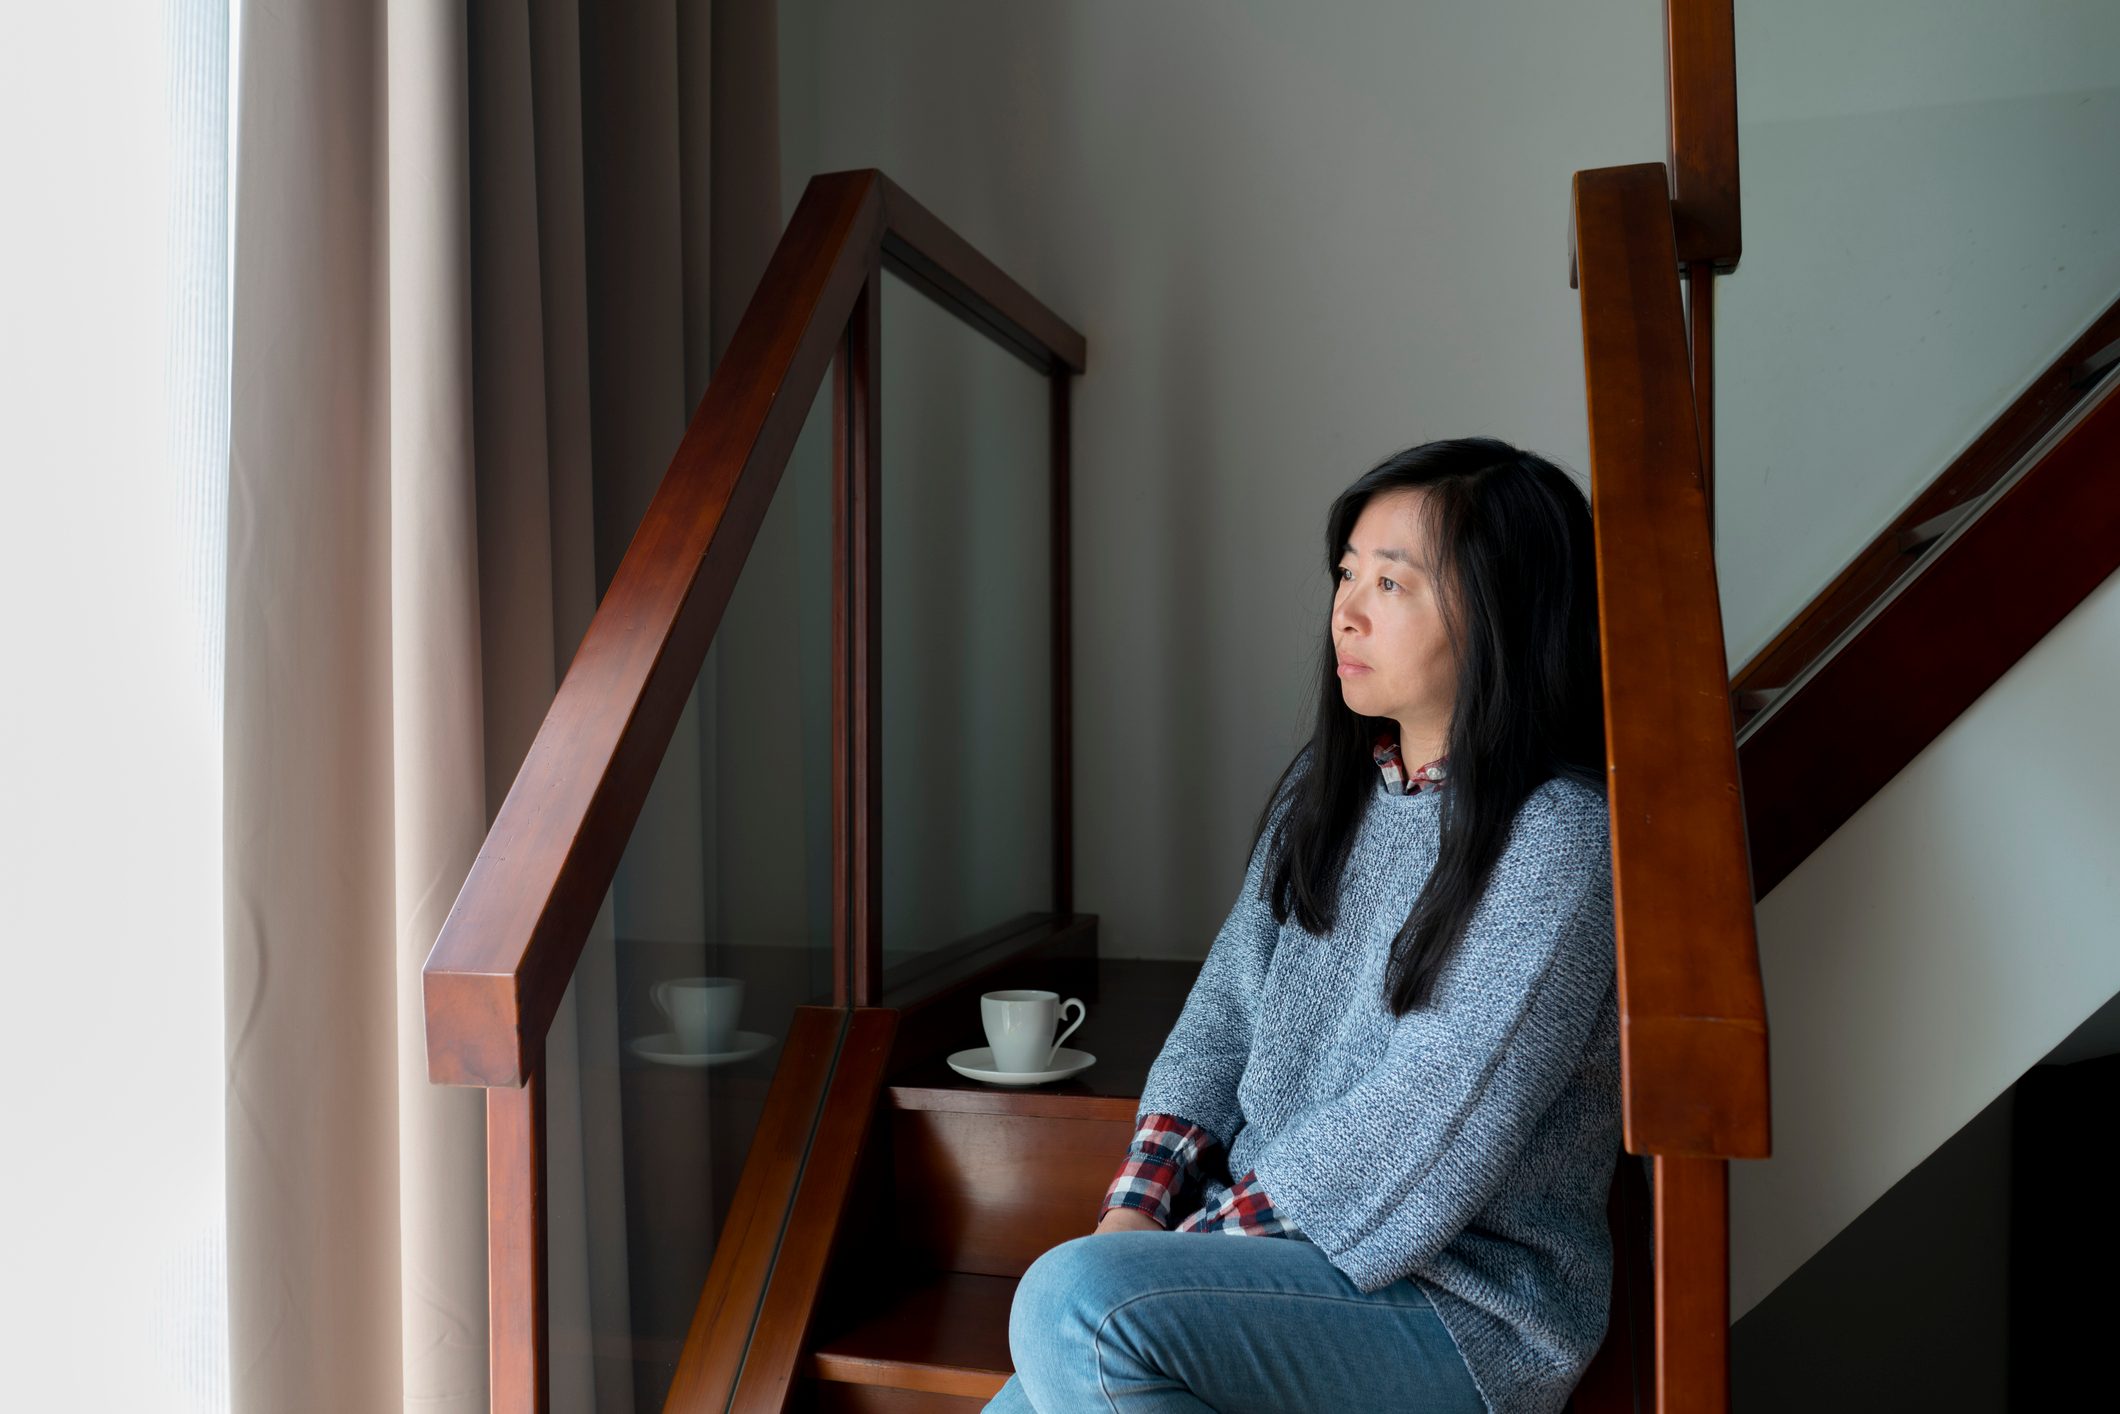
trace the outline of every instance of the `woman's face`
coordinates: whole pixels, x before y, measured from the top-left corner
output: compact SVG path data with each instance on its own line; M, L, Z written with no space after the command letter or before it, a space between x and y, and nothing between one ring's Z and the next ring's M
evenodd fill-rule
M1374 495L1364 506L1340 555L1332 621L1343 699L1355 713L1398 721L1402 757L1411 766L1442 755L1455 696L1456 670L1443 623L1431 546L1419 512L1426 490L1412 489Z

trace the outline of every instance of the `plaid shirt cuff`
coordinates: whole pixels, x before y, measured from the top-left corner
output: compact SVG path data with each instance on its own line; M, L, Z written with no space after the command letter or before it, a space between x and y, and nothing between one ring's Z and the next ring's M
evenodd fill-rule
M1176 1115L1153 1113L1143 1116L1131 1146L1097 1211L1098 1223L1113 1207L1131 1207L1147 1213L1159 1226L1170 1228L1170 1214L1198 1175L1203 1153L1216 1142L1206 1129Z
M1296 1236L1300 1232L1292 1218L1276 1209L1258 1180L1255 1171L1248 1170L1233 1186L1223 1201L1211 1210L1204 1207L1187 1216L1174 1230L1196 1232L1226 1232L1238 1235L1267 1236Z

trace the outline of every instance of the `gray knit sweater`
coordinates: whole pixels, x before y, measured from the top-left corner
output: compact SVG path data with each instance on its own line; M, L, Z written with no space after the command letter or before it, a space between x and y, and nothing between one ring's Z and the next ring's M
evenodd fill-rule
M1436 860L1442 790L1396 796L1377 780L1341 883L1338 923L1324 938L1276 922L1262 894L1272 827L1253 854L1242 890L1147 1078L1138 1114L1170 1113L1198 1123L1224 1145L1232 1177L1253 1169L1269 1200L1365 1294L1402 1279L1418 1282L1457 1343L1490 1411L1501 1414L1558 1412L1602 1341L1607 1322L1612 1258L1605 1203L1620 1148L1620 1072L1607 801L1595 788L1555 777L1527 798L1468 931L1439 974L1430 1006L1394 1019L1381 997L1388 946ZM1212 1208L1229 1186L1209 1177L1199 1195Z

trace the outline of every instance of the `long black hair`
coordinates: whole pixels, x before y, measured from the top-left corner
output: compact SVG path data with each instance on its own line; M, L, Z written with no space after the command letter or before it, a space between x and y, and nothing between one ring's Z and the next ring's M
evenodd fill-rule
M1440 847L1433 870L1393 941L1383 997L1395 1017L1428 1002L1435 976L1469 923L1524 800L1545 781L1563 775L1604 790L1604 729L1594 553L1589 503L1577 481L1551 461L1491 437L1431 441L1394 454L1360 477L1335 500L1326 516L1325 565L1336 589L1345 545L1366 503L1378 494L1417 488L1434 555L1438 600L1458 673L1453 710L1446 737L1447 777L1440 794ZM1372 743L1392 720L1358 715L1343 700L1328 604L1312 736L1281 774L1255 828L1252 851L1278 816L1273 857L1261 883L1278 923L1293 915L1313 936L1329 932L1337 915L1339 881L1365 810L1380 781Z

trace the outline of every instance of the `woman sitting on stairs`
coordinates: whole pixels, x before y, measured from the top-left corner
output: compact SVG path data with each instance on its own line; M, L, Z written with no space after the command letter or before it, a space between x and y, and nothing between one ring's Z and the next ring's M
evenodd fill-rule
M1328 511L1326 549L1333 590L1313 731L1262 809L1243 886L1145 1082L1134 1141L1100 1206L1095 1230L1043 1252L1021 1277L1009 1318L1014 1373L986 1409L1011 1412L1384 1410L1550 1414L1561 1409L1605 1335L1613 1260L1604 1205L1621 1145L1618 1027L1596 583L1589 508L1581 488L1553 463L1489 437L1430 442L1391 456L1350 486ZM1194 1234L1292 1238L1264 1243L1197 1240Z

